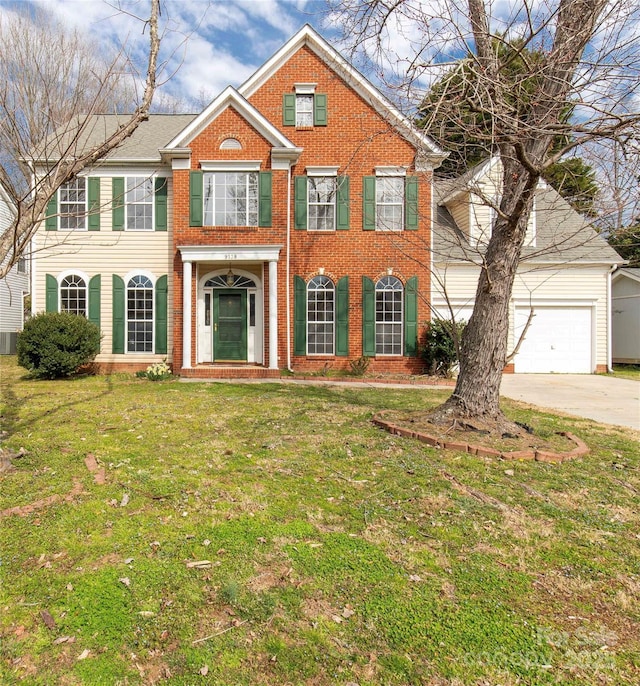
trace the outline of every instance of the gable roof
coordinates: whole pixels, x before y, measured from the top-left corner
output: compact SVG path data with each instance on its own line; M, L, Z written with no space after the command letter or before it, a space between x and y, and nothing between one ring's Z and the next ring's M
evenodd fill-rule
M578 262L584 264L603 264L610 265L621 264L625 261L618 254L584 217L574 210L568 202L548 184L542 184L536 191L535 219L536 223L536 246L523 246L520 259L529 263L562 264ZM458 179L450 180L434 179L434 203L433 246L434 260L480 263L482 257L478 247L470 245L468 238L456 223L443 201L452 198L452 187L457 188Z
M356 69L311 26L307 23L246 81L237 89L245 98L249 98L276 73L279 68L296 52L305 45L331 69L335 72L386 120L390 122L403 137L415 146L420 148L426 160L435 167L448 155L433 140L415 127L410 119L403 114L386 98Z
M617 280L624 277L628 278L639 283L640 283L640 268L633 268L625 267L617 270L613 275L613 280Z
M232 107L266 139L275 147L296 150L296 146L285 136L235 89L229 86L209 104L205 110L190 121L186 127L182 130L169 142L164 151L168 152L174 149L184 148L215 119L228 108Z

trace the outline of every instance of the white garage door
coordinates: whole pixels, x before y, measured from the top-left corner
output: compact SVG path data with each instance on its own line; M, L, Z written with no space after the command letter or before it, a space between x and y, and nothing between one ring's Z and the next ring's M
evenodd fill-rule
M519 351L514 360L515 373L592 373L592 309L588 307L535 307L535 315ZM518 341L529 315L529 308L515 308L514 344Z

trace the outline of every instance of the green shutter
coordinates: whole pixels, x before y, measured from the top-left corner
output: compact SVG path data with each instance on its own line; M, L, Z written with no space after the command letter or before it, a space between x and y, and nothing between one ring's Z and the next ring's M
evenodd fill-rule
M405 285L404 300L404 353L406 356L415 357L418 351L417 330L417 321L418 315L417 311L418 301L418 278L415 276L407 280Z
M154 201L155 203L155 231L167 231L168 227L167 201L168 197L168 178L156 178L154 183L155 187Z
M91 177L87 179L88 191L89 212L87 225L89 231L100 231L100 178L96 177Z
M376 326L375 315L376 311L375 290L375 285L372 280L365 276L362 276L362 301L363 323L363 346L362 351L364 356L375 356L376 350Z
M167 325L168 307L168 280L167 275L163 275L157 280L155 290L155 354L167 354L167 333L168 329Z
M294 194L295 198L294 205L294 225L296 229L307 230L307 176L296 176L294 180Z
M272 172L259 172L259 227L268 227L272 226Z
M58 196L58 191L55 191L48 203L45 214L45 230L49 230L56 231L58 227L58 202L57 204Z
M203 226L203 175L202 171L190 171L190 226L194 226L199 227Z
M304 279L298 276L294 276L294 355L306 355L306 322L307 300L307 287Z
M92 277L89 282L88 320L100 327L101 301L101 275L97 274Z
M125 218L125 181L123 177L114 177L112 180L112 230L116 231L120 231L124 230Z
M50 274L46 274L45 308L47 312L58 312L58 283L56 278Z
M349 177L345 176L339 176L337 179L337 230L344 230L349 229L350 220L349 191Z
M295 126L296 120L296 95L294 94L288 93L283 95L283 126Z
M336 356L348 356L349 352L349 276L344 276L337 282L336 291Z
M363 230L375 230L376 222L376 176L365 176L363 179L363 207L362 211L363 223Z
M327 94L314 94L314 126L327 126L328 117L327 110Z
M112 278L113 288L112 321L112 352L115 354L124 354L125 330L125 285L122 278L114 274Z
M417 230L419 217L418 212L418 179L414 176L407 176L405 182L405 230Z

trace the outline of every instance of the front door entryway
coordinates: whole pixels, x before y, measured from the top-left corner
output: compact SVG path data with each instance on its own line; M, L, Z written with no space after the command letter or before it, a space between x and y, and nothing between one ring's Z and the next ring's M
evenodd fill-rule
M213 361L247 361L247 289L217 289L213 290Z

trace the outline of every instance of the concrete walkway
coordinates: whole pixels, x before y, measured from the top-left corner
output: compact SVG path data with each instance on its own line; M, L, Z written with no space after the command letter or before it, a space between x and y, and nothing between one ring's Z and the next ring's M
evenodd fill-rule
M501 394L506 397L534 405L606 423L640 430L640 383L634 380L616 378L602 375L526 374L503 375Z

